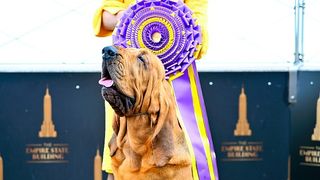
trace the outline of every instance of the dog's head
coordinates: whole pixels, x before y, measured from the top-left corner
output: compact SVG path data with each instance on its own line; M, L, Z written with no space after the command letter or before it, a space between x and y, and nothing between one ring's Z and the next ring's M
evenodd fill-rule
M102 49L103 58L101 80L98 82L103 85L102 94L104 98L112 107L119 116L129 116L135 113L147 113L151 114L158 110L160 105L159 99L162 82L165 81L165 73L164 68L160 60L152 52L147 49L123 48L113 46L109 46Z

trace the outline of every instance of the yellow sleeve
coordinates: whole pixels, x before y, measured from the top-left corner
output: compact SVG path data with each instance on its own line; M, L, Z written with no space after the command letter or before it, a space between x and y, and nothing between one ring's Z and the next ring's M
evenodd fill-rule
M207 10L208 0L184 0L185 4L193 11L193 17L197 19L196 22L201 26L202 34L202 43L200 49L195 56L196 56L197 59L199 59L204 55L206 54L208 46L208 41L207 22Z
M108 146L108 144L111 138L113 133L112 124L114 113L113 109L112 108L109 104L109 103L105 101L105 136L104 149L102 166L102 170L106 171L108 173L112 173L111 163L110 150Z
M93 27L95 35L101 37L108 36L112 34L112 31L107 30L105 29L101 26L102 22L102 12L105 10L112 14L117 14L119 11L124 10L128 7L127 6L123 1L124 0L103 0L102 4L96 11L94 15L93 22Z

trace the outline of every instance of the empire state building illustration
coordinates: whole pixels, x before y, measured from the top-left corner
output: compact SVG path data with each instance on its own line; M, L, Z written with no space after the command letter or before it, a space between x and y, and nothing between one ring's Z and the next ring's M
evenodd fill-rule
M250 128L250 126L247 119L247 100L246 95L244 89L244 87L242 87L240 96L239 97L239 112L238 121L236 125L236 129L234 131L234 135L237 136L251 136L252 132Z
M53 123L52 116L52 106L51 97L49 93L49 89L47 86L46 91L46 93L44 97L43 104L43 119L44 117L41 127L41 129L38 134L40 138L48 138L57 137L57 132L55 131L55 127Z
M312 138L312 141L320 141L320 94L319 97L317 101L316 114L316 125L314 129L314 131L311 138Z
M99 149L97 149L96 156L94 158L94 180L102 180L102 160L101 158Z

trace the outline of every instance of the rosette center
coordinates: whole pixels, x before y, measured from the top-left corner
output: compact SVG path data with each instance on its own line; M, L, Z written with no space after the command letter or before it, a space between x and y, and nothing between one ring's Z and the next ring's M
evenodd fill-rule
M152 34L152 41L156 43L160 42L160 41L162 37L161 33L157 32L156 32Z

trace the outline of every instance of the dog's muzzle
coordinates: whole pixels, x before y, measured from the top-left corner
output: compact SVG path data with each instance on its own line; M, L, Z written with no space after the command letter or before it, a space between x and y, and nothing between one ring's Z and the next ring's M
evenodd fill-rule
M135 102L135 99L127 96L120 91L119 90L115 84L114 79L112 79L112 75L114 75L115 71L114 66L117 65L116 60L120 55L117 48L113 46L108 46L103 48L102 53L103 60L102 67L102 76L100 80L99 79L99 84L103 86L101 92L104 99L109 102L109 103L115 111L119 116L123 116L129 113L131 110Z
M104 47L102 50L103 58L104 61L108 61L112 60L116 58L118 54L118 50L113 46L106 46L108 47Z

